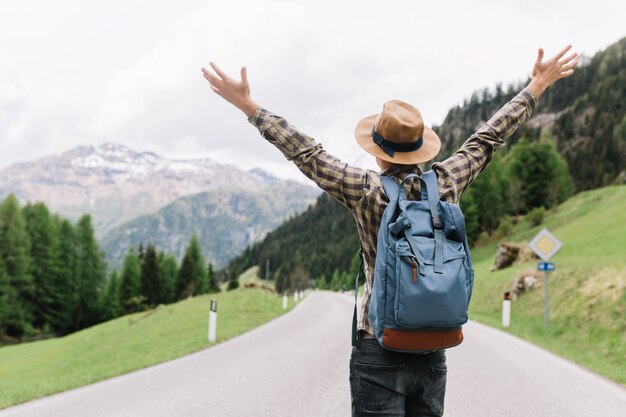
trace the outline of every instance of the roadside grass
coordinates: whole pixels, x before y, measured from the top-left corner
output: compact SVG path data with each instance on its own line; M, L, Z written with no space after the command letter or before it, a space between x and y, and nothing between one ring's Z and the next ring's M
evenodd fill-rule
M230 339L283 314L281 298L258 289L240 289L232 291L195 297L148 311L129 315L112 320L64 337L4 347L0 348L0 409L16 404L82 386L166 361L212 346L207 339L209 303L212 298L218 300L218 324L217 335L218 343ZM293 307L291 300L288 307Z
M527 244L540 229L546 226L564 245L551 261L556 262L556 271L549 274L550 327L545 330L543 314L543 285L525 293L512 303L511 327L504 330L528 340L620 383L626 383L626 186L612 186L578 194L563 204L546 213L543 224L533 228L525 219L518 223L506 241ZM523 270L536 268L535 262L528 262L493 272L488 271L495 258L497 243L492 243L471 251L476 273L475 285L470 310L470 318L501 329L501 309L503 293L511 290L513 277Z

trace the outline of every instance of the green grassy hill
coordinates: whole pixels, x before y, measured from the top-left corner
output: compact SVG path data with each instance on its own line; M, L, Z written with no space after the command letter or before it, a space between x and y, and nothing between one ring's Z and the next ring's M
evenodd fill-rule
M546 330L543 323L543 289L539 288L523 294L512 305L512 326L506 330L626 385L626 282L626 186L612 186L578 194L563 204L548 212L540 226L532 227L526 220L518 223L506 241L527 244L542 227L548 228L565 246L550 260L556 262L557 270L550 274L549 281L551 326ZM495 258L497 243L492 243L471 251L476 273L475 285L470 310L470 318L497 327L501 327L501 304L504 291L510 291L513 277L522 270L535 268L535 262L529 262L494 272L488 272Z
M0 348L0 408L85 385L182 356L209 347L207 335L209 303L211 298L218 299L218 342L227 340L258 326L284 313L281 298L258 289L239 289L234 291L196 297L148 311L125 316L61 338L4 347Z

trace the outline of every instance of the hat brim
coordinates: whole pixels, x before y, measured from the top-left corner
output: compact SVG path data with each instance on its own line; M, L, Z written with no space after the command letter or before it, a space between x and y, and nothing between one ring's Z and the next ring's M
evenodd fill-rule
M378 115L372 115L361 120L357 125L355 132L356 141L366 152L380 159L394 163L403 164L412 164L426 162L434 158L439 152L441 148L441 142L437 134L431 129L424 126L423 143L421 147L417 150L409 152L400 152L396 151L393 156L388 155L380 146L375 143L372 137L372 130L375 124L375 121Z

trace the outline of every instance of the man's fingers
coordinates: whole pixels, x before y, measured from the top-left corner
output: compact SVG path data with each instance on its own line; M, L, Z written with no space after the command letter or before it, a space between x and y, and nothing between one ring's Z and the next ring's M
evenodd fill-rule
M207 69L206 68L202 68L202 72L204 77L213 85L219 86L221 84L221 80L219 79L214 75Z
M544 50L541 48L539 48L537 57L536 64L540 64L542 62L544 54Z
M210 62L210 65L213 69L220 77L223 81L226 81L230 79L230 77L220 69L217 65L212 62Z
M223 97L221 90L220 90L214 86L212 85L210 85L210 88L217 94Z
M554 58L555 61L557 61L561 59L570 48L571 50L572 45L567 45L564 49L559 52Z
M575 70L571 69L563 72L561 72L561 78L563 78L571 75L575 72L573 71Z
M578 61L573 61L567 64L562 66L561 68L561 72L572 69L578 64Z
M575 53L572 53L565 58L561 59L559 62L561 65L566 64L573 60L573 59L577 57L577 53L573 52Z
M241 78L243 85L248 84L247 73L247 69L244 65L241 69Z
M212 85L217 84L218 81L216 77L211 74L207 73L203 73L203 77Z

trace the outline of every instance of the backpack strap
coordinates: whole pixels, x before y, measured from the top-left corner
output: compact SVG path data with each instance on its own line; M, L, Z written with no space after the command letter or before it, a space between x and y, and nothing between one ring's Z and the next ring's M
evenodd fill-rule
M439 193L436 173L430 170L422 174L422 179L425 186L422 189L422 197L426 197L431 214L434 229L435 249L434 272L439 273L443 273L443 245L446 239L444 232L442 218L440 214L438 206L439 200Z
M406 200L406 193L404 189L404 184L406 180L412 177L416 177L420 178L421 184L421 198L428 202L434 229L435 247L434 272L439 273L443 273L443 247L446 240L444 232L442 218L438 208L439 194L437 178L436 174L433 170L429 170L420 176L414 173L409 174L397 185L394 178L386 176L381 176L381 181L385 192L389 199L391 204L397 200Z
M397 200L400 194L404 187L404 182L409 178L414 177L418 177L420 176L414 173L409 173L398 185L394 178L390 176L380 176L384 191L390 201L390 203Z
M381 181L385 193L389 199L390 204L397 200L399 193L399 189L397 184L393 177L387 176L380 176Z
M357 305L358 299L359 279L360 273L363 266L363 250L362 246L359 253L360 261L360 265L357 274L355 282L355 303L353 316L352 331L352 346L359 346L360 342L359 335L357 327Z

